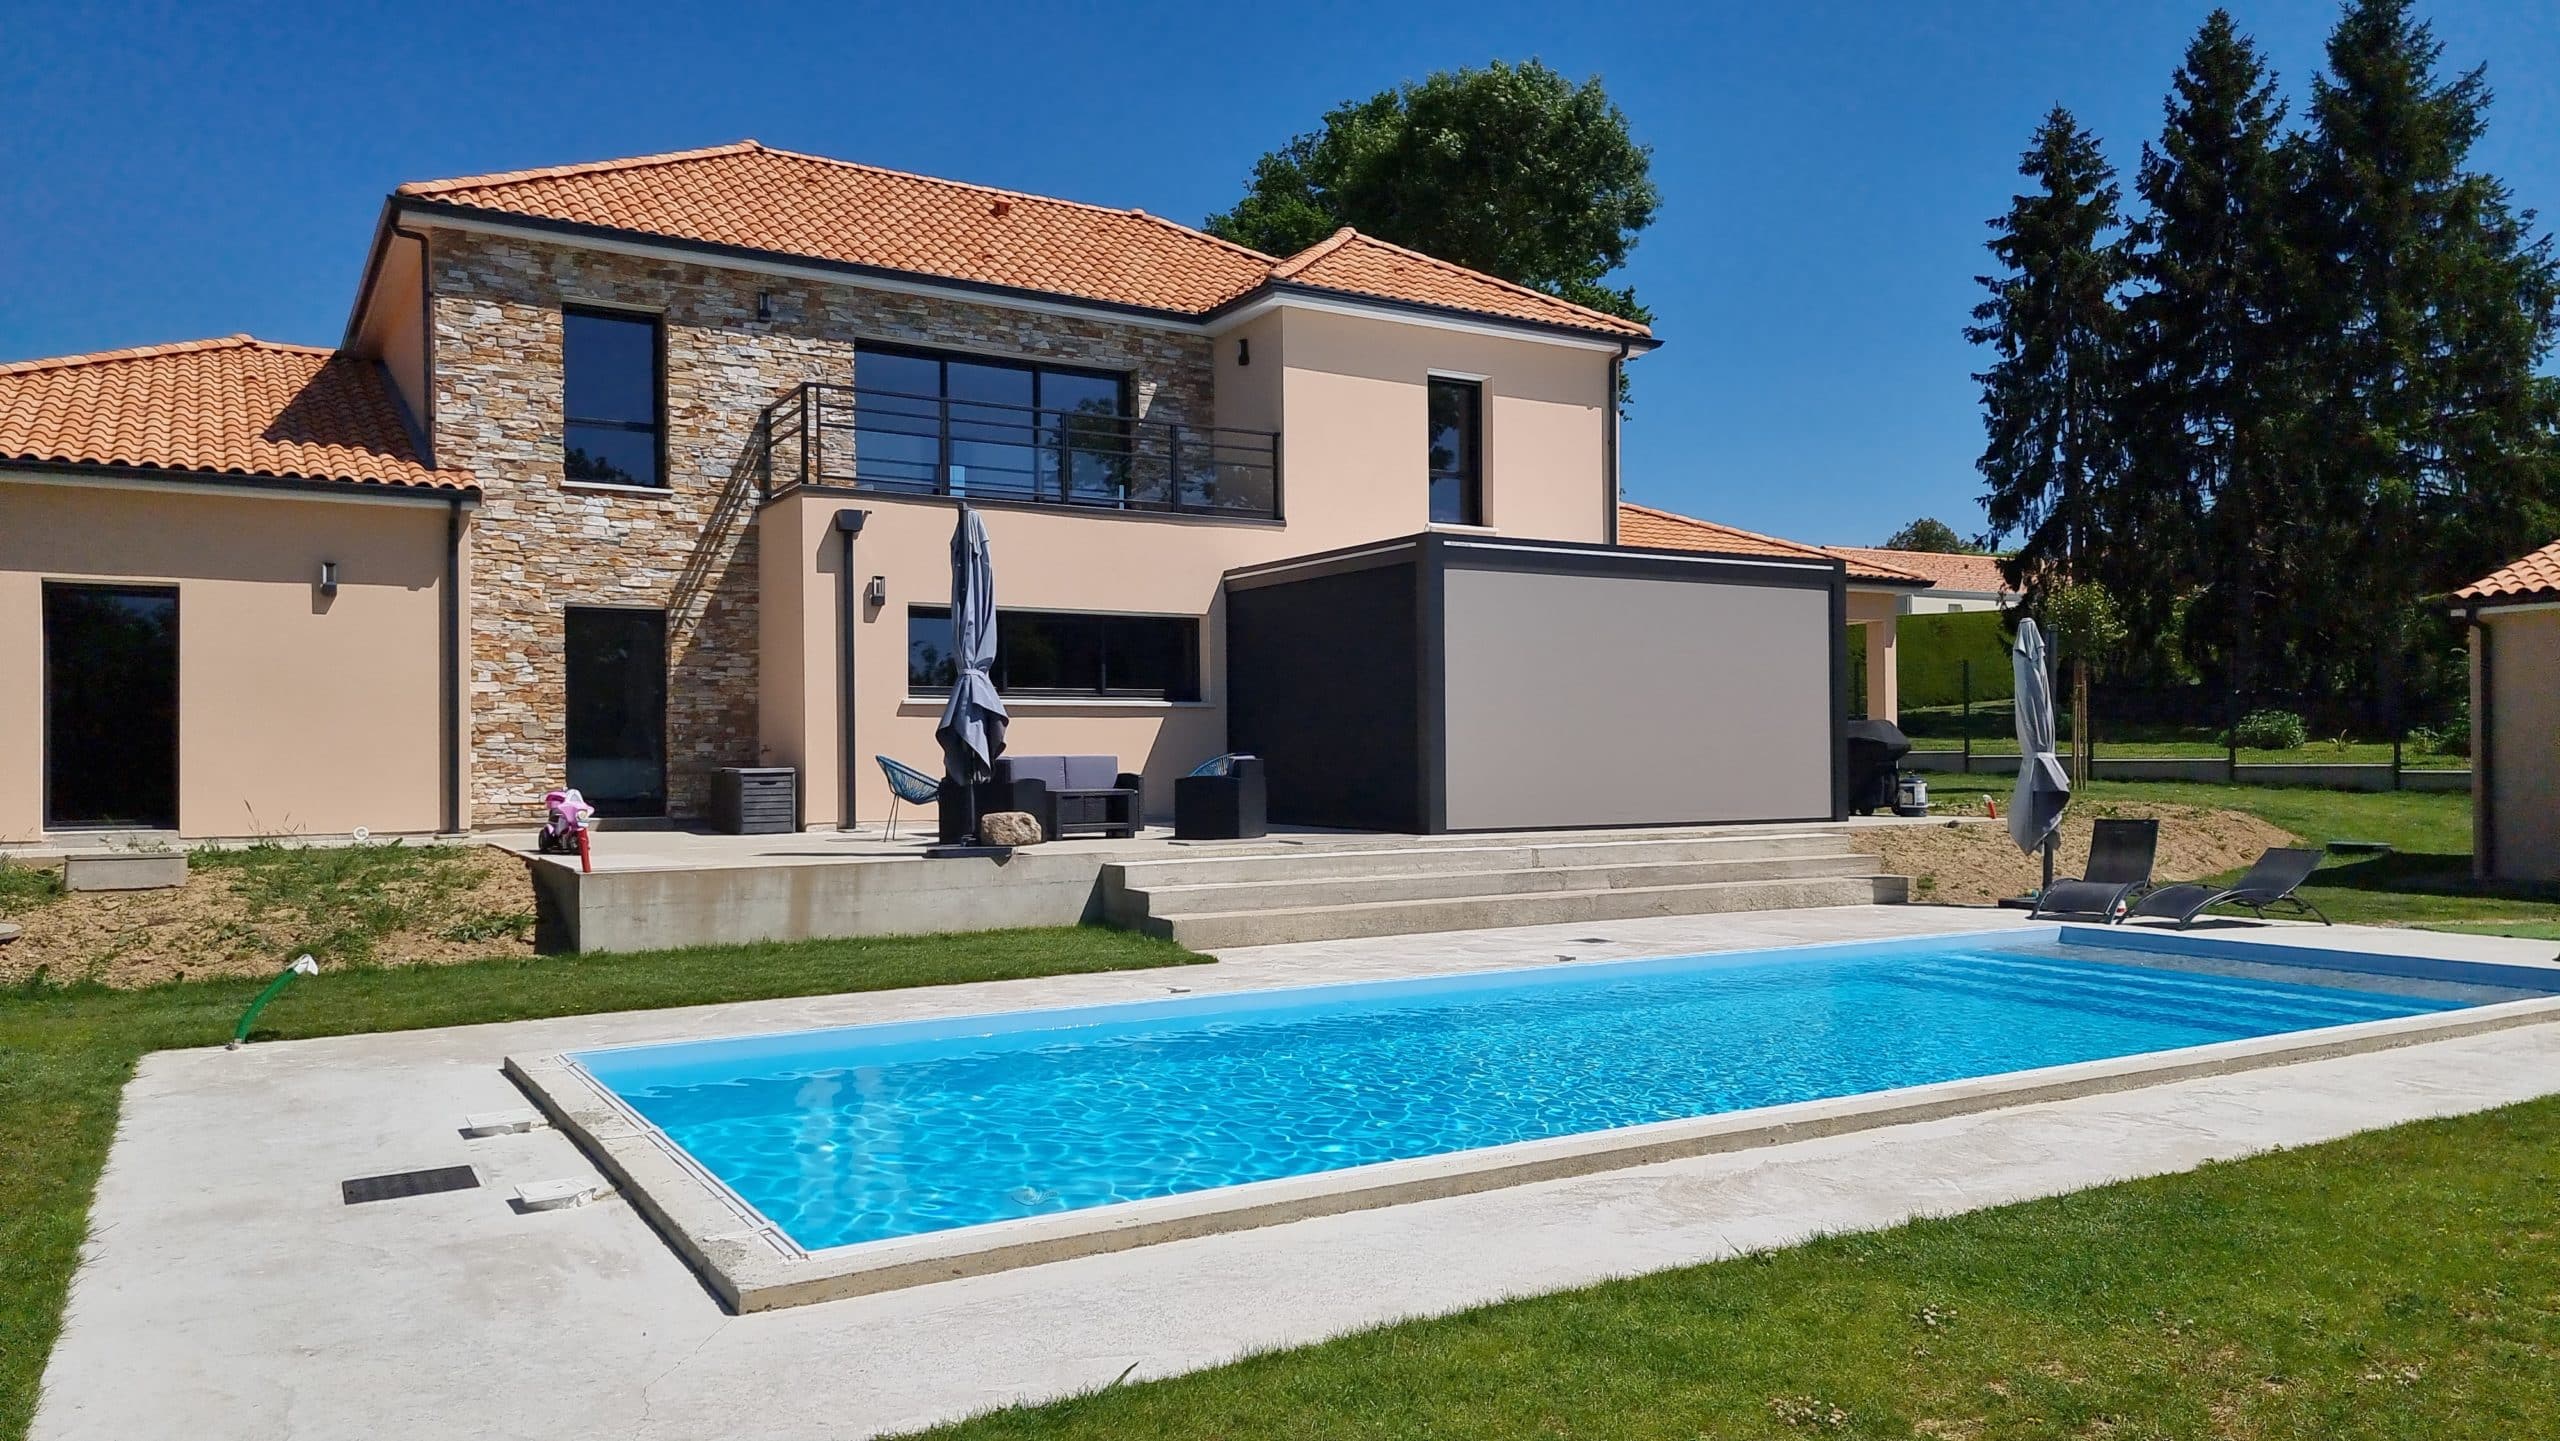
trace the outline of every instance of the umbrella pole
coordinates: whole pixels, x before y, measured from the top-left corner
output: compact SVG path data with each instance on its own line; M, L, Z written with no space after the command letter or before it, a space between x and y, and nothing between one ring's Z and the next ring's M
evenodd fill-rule
M2057 843L2055 834L2048 832L2042 847L2042 888L2039 895L2049 892L2053 885L2055 857Z

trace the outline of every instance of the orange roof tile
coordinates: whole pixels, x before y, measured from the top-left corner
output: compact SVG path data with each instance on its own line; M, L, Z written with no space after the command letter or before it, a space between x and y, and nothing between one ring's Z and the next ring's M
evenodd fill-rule
M1270 257L1140 211L1110 209L768 148L752 142L661 155L402 185L399 195L486 210L1176 312L1201 313L1256 286L1270 271Z
M1545 293L1381 241L1345 226L1326 240L1272 267L1271 279L1365 296L1388 298L1541 323L1639 337L1651 335L1646 325L1571 303Z
M418 456L380 363L324 349L273 343L237 336L0 365L0 461L92 464L197 473L305 479L457 491L472 488L468 474L430 469Z
M1942 589L1995 595L2015 592L2001 574L1999 556L1897 550L1877 547L1830 546L1829 550L1854 563L1861 561L1884 566L1920 576Z
M1650 336L1647 328L1345 230L1285 262L1140 210L1112 209L775 149L750 140L712 148L402 185L400 198L793 256L1200 317L1275 280L1355 295L1442 306L1505 318L1638 337Z
M2454 600L2494 604L2547 599L2560 599L2560 540L2534 552L2454 593Z
M1752 554L1844 560L1849 579L1905 585L1927 585L1924 577L1888 565L1857 559L1825 548L1798 543L1624 501L1619 506L1619 543L1644 548L1708 551L1731 554Z

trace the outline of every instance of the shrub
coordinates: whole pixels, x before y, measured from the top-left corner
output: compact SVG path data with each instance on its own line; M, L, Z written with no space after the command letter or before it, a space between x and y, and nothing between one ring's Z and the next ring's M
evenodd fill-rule
M2301 748L2307 743L2308 731L2302 716L2282 710L2264 709L2248 713L2238 722L2234 732L2236 743L2240 748L2269 750L2288 750Z
M36 867L0 857L0 916L27 911L52 901L63 894L61 874L57 869Z

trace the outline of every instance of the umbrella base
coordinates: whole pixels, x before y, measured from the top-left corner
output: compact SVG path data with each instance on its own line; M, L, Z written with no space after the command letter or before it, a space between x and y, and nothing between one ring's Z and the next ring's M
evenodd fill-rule
M1996 903L1996 908L2033 911L2039 903L2038 898L2033 896L2001 897Z

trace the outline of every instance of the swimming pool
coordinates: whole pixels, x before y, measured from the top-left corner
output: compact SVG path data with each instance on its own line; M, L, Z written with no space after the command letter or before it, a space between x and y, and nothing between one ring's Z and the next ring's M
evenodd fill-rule
M587 1051L566 1058L800 1250L815 1251L1585 1133L2460 1009L2472 1001L2382 988L2342 972L2331 985L2183 968L2165 937L2132 951L2067 943L2051 928L2022 931L1358 983Z

